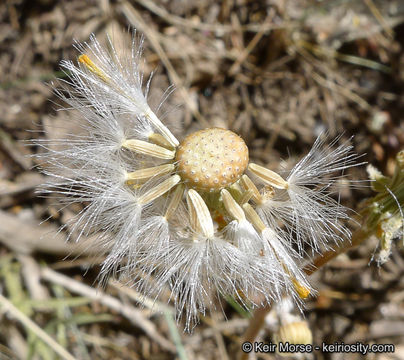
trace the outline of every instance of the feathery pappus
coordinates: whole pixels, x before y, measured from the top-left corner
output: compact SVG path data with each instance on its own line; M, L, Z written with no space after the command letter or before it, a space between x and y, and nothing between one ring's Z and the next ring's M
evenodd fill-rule
M190 329L197 321L198 315L213 306L215 297L232 296L244 305L250 307L279 301L284 294L292 296L298 303L314 291L302 271L302 265L308 252L315 253L351 235L343 223L349 217L345 208L330 195L330 188L344 170L355 165L357 158L350 143L326 145L325 140L318 138L310 152L298 162L286 176L282 176L271 169L250 161L248 147L242 138L228 129L207 128L177 138L149 106L147 98L150 81L145 84L140 67L143 39L135 34L129 54L120 56L110 41L108 51L92 36L89 42L76 45L79 52L78 62L62 61L69 78L57 93L69 106L79 112L81 132L62 139L36 142L46 150L40 155L45 173L55 178L44 190L56 195L63 204L82 203L84 208L70 222L70 231L78 233L78 238L96 233L109 250L100 273L101 282L111 274L130 280L130 284L147 297L157 298L168 288L179 318L184 315L186 328Z

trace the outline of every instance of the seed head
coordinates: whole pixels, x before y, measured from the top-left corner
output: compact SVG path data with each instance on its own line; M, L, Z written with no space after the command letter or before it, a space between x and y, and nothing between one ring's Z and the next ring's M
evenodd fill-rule
M190 187L203 191L216 192L236 182L244 172L248 163L248 149L244 141L238 135L231 131L219 128L210 128L192 133L181 142L176 155L178 170L184 182Z
M232 296L248 309L266 302L278 302L286 292L298 302L314 292L300 269L308 249L319 251L331 239L341 239L339 233L350 234L338 220L347 218L345 209L329 196L329 189L336 176L329 179L330 174L355 165L355 156L350 154L351 146L346 143L332 150L320 140L285 178L267 167L249 162L248 148L242 139L229 129L209 128L191 133L180 141L149 107L146 95L149 84L144 89L139 65L142 41L134 40L129 56L119 56L110 40L108 53L93 36L88 44L76 45L79 52L78 65L66 61L62 63L70 78L58 95L79 113L81 134L72 134L61 140L37 141L46 151L39 156L46 167L43 171L56 179L44 191L58 195L62 204L83 203L83 208L68 226L79 237L96 233L109 250L100 273L101 282L111 274L119 274L146 296L158 298L169 287L179 317L185 314L185 327L190 328L197 320L197 316L213 304L211 297Z

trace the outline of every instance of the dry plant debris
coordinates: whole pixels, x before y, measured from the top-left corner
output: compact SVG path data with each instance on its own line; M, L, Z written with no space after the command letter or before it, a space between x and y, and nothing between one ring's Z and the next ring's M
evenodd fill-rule
M94 32L100 40L109 32L119 45L127 43L129 35L121 31L134 26L146 35L145 74L154 73L152 98L157 105L167 84L174 83L176 90L166 102L164 119L177 136L209 126L227 128L239 134L250 148L250 159L278 170L291 165L282 160L290 153L296 160L306 153L318 134L326 129L333 136L343 133L342 140L354 135L355 152L366 154L364 159L389 177L394 173L395 156L404 145L404 26L404 4L398 0L313 1L271 0L266 2L232 1L108 1L6 0L0 9L0 359L107 359L233 359L239 350L243 333L249 324L246 315L232 299L228 299L223 312L208 314L191 335L179 332L173 320L172 309L164 303L152 305L152 299L146 299L145 307L138 307L142 297L127 286L110 281L105 289L97 289L94 281L103 258L94 258L94 238L78 248L74 242L66 242L66 231L55 232L82 208L72 206L65 208L34 193L43 178L36 171L32 155L40 149L26 146L25 140L57 137L76 125L67 121L64 113L56 111L58 100L48 83L64 76L58 62L64 58L75 59L78 55L71 47L73 38L83 42ZM380 267L371 259L379 240L372 236L358 248L340 256L311 278L319 290L318 296L309 300L304 311L315 344L339 342L395 343L395 354L372 354L368 359L399 359L404 357L404 255L402 243L393 242L390 260ZM340 201L355 209L372 194L370 187L363 186L357 189L345 189ZM276 330L275 311L269 315L265 331L260 336L263 341L269 341ZM316 352L311 359L358 359L356 354L323 354ZM368 178L363 168L351 171L350 178L361 180ZM275 358L270 354L260 354L259 359Z

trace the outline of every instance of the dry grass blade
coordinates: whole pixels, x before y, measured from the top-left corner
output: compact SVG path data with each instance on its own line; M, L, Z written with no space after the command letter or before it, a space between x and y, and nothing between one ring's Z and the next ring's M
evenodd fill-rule
M173 312L166 311L164 314L170 333L173 340L176 346L179 359L182 360L187 360L188 358L184 346L183 346L181 337L174 319Z
M137 0L137 2L146 8L151 12L157 15L166 21L174 25L190 28L202 31L211 31L223 33L229 33L235 30L233 25L215 23L201 23L197 22L184 18L179 17L172 14L167 11L163 8L156 5L153 1L147 0ZM246 24L241 26L241 30L245 31L258 32L264 32L266 33L274 29L289 27L295 27L297 23L290 22L283 24L265 23L265 26L258 24L254 23Z
M68 360L75 360L76 358L69 353L35 323L29 318L16 308L10 301L0 294L0 304L4 311L6 311L12 317L20 322L26 328L34 333L43 341L49 346L62 358Z
M97 241L93 238L78 244L66 243L66 236L58 232L56 227L49 225L44 225L40 226L36 224L32 224L4 211L0 211L0 242L17 253L29 254L37 251L51 254L66 255L94 255L99 254L101 249L97 245Z
M137 302L142 304L150 310L157 312L174 312L174 308L168 305L154 300L150 298L146 298L135 290L115 280L110 279L108 284L118 291L124 294L133 300Z
M150 42L157 53L168 72L170 79L182 95L187 106L192 113L203 126L209 126L209 122L205 119L195 107L189 95L187 89L183 88L182 82L175 69L172 65L166 53L160 44L158 38L155 34L155 31L151 28L143 21L142 17L134 7L127 1L123 1L121 7L121 11L132 25L143 32Z
M394 37L394 32L387 22L386 21L380 11L376 6L372 0L364 0L364 1L382 27L385 32L391 41Z
M77 359L216 359L235 358L241 347L241 336L247 328L246 341L269 339L285 309L276 303L267 319L268 308L258 310L249 327L247 318L253 310L244 300L246 294L235 287L234 296L220 296L220 301L189 334L182 331L186 303L181 310L183 317L173 311L181 297L172 296L172 286L162 288L159 263L146 282L152 291L146 294L137 284L145 278L142 264L125 255L117 266L120 281L109 279L107 288L99 290L93 283L113 246L108 245L120 223L129 223L134 218L118 214L110 220L113 230L104 237L101 231L83 232L76 221L93 202L87 202L81 187L72 186L84 202L68 204L55 193L48 198L36 195L36 187L49 181L36 167L50 171L70 144L80 145L80 152L71 152L71 161L81 163L82 119L93 110L83 107L82 115L56 109L65 105L45 82L59 80L54 87L68 89L68 73L58 70L62 59L80 64L89 76L98 80L101 88L90 86L90 98L99 98L97 89L137 88L139 80L151 110L145 113L149 125L136 128L137 118L121 112L121 101L111 102L96 117L118 110L117 123L131 122L126 131L102 135L116 123L95 121L90 133L106 143L119 137L113 157L131 165L119 174L119 185L128 173L124 191L133 192L136 199L151 188L150 200L169 188L152 188L178 171L178 161L172 157L178 142L197 129L213 126L235 131L247 142L251 162L264 165L287 179L287 173L308 151L319 133L329 132L329 140L343 133L338 144L351 137L355 151L386 175L394 174L394 155L403 147L404 61L404 0L296 1L291 0L249 1L156 1L150 0L48 1L10 0L0 7L0 291L14 307ZM381 342L395 345L395 354L379 354L385 359L404 358L404 340L398 333L403 330L404 258L402 236L386 237L397 232L399 214L380 222L381 243L373 235L356 250L329 261L340 253L337 247L302 264L301 271L309 276L327 262L327 268L315 274L314 287L320 289L318 297L305 300L304 313L318 345L330 338L346 344ZM286 201L282 217L290 217L287 191L271 187L261 180L257 186L245 175L218 200L222 214L212 213L215 235L234 219L252 221L258 230L265 231L264 210L279 199ZM155 252L143 252L160 263L171 250L171 238L190 217L185 202L187 183L179 182L157 200L142 206L142 222L153 216L143 239L153 246L156 233L165 235ZM34 332L3 307L0 300L0 359L64 359ZM341 194L332 198L359 213L375 182L360 189L345 186L349 180L362 181L368 178L364 167L351 169L324 192L332 192L341 186ZM71 42L87 42L93 33L110 56L116 51L124 81L114 82L100 58L74 48ZM151 143L147 150L160 157L145 156L119 147L124 140L133 138ZM94 152L101 165L89 182L97 186L104 175L118 176L114 169L103 171L109 162L102 154L110 151L106 148ZM199 222L205 218L191 209L195 229L201 234ZM48 150L55 151L54 163L46 166L43 155ZM191 261L176 279L187 278L195 262ZM317 215L308 208L301 216L303 223ZM217 205L209 194L203 198L210 210ZM127 264L136 271L130 276L120 276ZM133 229L127 232L135 245L140 241ZM194 239L197 246L205 245L202 234ZM133 105L136 97L126 93L125 101ZM135 29L135 51L131 52L131 36ZM224 279L208 277L207 286ZM395 189L383 184L383 194ZM226 269L230 264L219 261L220 269ZM370 237L363 227L360 238ZM137 48L142 43L143 51L141 60ZM352 360L357 354L347 354L342 357ZM217 248L216 236L208 243ZM169 265L178 260L186 262L179 254ZM274 174L260 174L274 181ZM152 292L159 285L159 299ZM285 231L277 217L273 222ZM356 232L350 244L359 242ZM289 315L300 315L295 307ZM92 150L94 141L84 143ZM112 195L114 185L105 189ZM268 359L277 355L259 354ZM60 148L55 141L65 139ZM136 78L139 69L145 77ZM61 176L75 177L62 171Z
M259 30L247 46L237 58L236 60L229 70L229 75L233 76L238 72L242 64L247 58L248 56L256 46L264 35L266 26L270 21L270 15L267 16L267 17L261 26L260 32Z
M127 318L133 325L142 329L151 339L155 341L165 350L173 353L177 352L175 346L168 340L159 334L154 324L143 316L142 312L131 306L124 304L117 299L107 294L102 291L83 284L73 279L54 271L49 268L44 268L41 272L43 280L45 280L62 286L70 291L95 300L113 310L118 312Z

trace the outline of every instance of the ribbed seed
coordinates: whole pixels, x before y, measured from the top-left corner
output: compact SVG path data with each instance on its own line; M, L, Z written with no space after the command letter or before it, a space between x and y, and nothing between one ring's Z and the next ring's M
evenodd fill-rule
M250 163L248 168L252 172L257 176L263 180L263 181L272 186L279 189L287 189L288 185L287 181L283 179L280 175L266 168L261 166L254 163Z
M108 78L102 70L98 67L95 64L86 54L83 54L78 57L78 61L86 66L87 69L97 76L103 81L107 83L109 82L108 79Z
M229 192L233 198L237 202L239 203L239 200L242 195L244 191L238 180L238 182L234 183L228 187L226 188Z
M253 195L253 191L250 189L246 191L240 196L239 203L242 205L249 202Z
M122 95L136 103L136 101L127 94L110 82L109 78L106 75L86 54L83 54L78 57L79 62L85 65L89 71L90 71L121 94ZM176 138L167 127L163 124L149 107L144 114L148 119L161 133L169 143L174 148L179 145L179 141Z
M248 190L252 191L252 193L251 197L256 204L261 204L263 201L262 197L260 193L255 185L252 181L247 175L243 175L241 178L241 182L245 190L248 191Z
M176 138L171 132L158 118L150 108L145 112L145 115L153 124L161 133L174 148L178 146L179 142Z
M172 164L166 164L158 166L149 168L141 169L131 172L127 174L127 181L134 181L141 182L149 179L156 176L160 176L171 173L175 168L176 167Z
M310 294L310 290L299 282L299 281L294 278L293 277L292 281L294 288L301 299L306 299Z
M181 179L179 175L174 175L148 191L146 193L139 197L138 202L139 204L144 205L156 199L161 196L167 192L177 184L179 183Z
M175 148L163 135L156 133L152 133L152 134L148 136L148 140L153 143L157 145L161 146L170 150L174 150Z
M221 192L223 203L227 212L231 215L230 216L237 220L239 222L240 222L246 219L245 216L243 209L240 206L233 198L230 193L226 189L222 189Z
M267 228L257 213L250 204L247 203L243 205L243 208L248 219L258 231L262 232Z
M214 237L214 231L213 222L208 208L201 196L194 190L190 189L187 194L187 203L190 215L190 222L193 229L197 232L201 232L205 237L210 238Z
M294 288L297 293L301 299L303 299L307 298L310 294L310 289L303 285L293 276L288 268L284 262L282 261L277 253L276 248L269 241L269 245L270 245L275 256L279 262L282 266L285 272L291 279ZM276 233L271 229L267 227L262 223L264 227L264 229L259 231L263 232L264 230L272 235L276 237ZM251 208L254 212L257 217L259 215L258 214ZM245 208L246 214L247 212ZM248 213L247 216L248 218Z
M125 141L122 145L122 147L126 148L132 151L142 154L166 160L173 159L175 155L175 151L172 151L158 145L149 143L145 141L133 139L130 139Z
M166 220L170 219L177 209L182 199L184 191L184 186L180 183L175 189L173 192L172 197L166 211L165 216Z
M276 248L269 241L269 244L271 247L277 259L282 266L285 272L291 279L294 288L297 293L301 299L304 299L308 297L310 293L310 289L300 283L293 275L289 269L283 261L282 261L277 253ZM276 235L275 231L269 228L265 228L264 230L273 236L276 237Z

